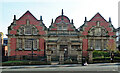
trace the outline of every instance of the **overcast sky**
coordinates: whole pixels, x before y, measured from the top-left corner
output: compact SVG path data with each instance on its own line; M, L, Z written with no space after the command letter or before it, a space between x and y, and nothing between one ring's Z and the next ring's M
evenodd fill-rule
M65 15L71 20L72 18L74 22L74 26L75 24L76 28L79 28L84 22L85 17L87 17L87 20L90 20L98 11L108 22L109 18L110 17L111 17L112 23L115 28L119 27L118 26L118 4L119 0L8 0L0 0L0 10L1 8L0 15L0 32L3 32L4 34L4 38L6 38L7 31L7 27L11 24L13 20L13 17L15 14L18 20L20 16L21 17L28 9L39 21L41 15L43 17L43 21L46 26L49 27L51 24L51 19L53 18L55 20L57 16L61 15L61 11L63 8L64 12L64 16Z

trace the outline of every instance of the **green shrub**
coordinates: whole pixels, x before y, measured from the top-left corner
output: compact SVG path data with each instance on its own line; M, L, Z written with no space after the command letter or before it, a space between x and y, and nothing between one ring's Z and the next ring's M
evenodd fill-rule
M3 62L2 65L5 66L12 66L25 65L46 65L50 64L44 61L6 61L8 62Z
M103 57L101 58L108 57L110 56L110 53L105 51L95 51L97 50L93 51L93 58L98 57Z

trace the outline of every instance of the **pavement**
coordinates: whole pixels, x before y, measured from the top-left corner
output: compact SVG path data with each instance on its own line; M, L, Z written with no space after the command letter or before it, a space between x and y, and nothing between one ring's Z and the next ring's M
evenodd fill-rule
M2 69L2 71L116 71L120 70L120 63L98 63L94 64L88 64L88 66L81 66L81 64L73 64L59 65L33 65L19 66L1 66L0 69Z

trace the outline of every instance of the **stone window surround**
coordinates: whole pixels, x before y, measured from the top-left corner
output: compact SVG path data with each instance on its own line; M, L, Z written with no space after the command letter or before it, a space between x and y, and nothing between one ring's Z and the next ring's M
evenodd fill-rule
M17 40L17 46L19 50L22 50L23 49L27 51L25 47L25 39L27 38L19 38ZM34 46L34 40L33 43L33 47L36 45L36 48L33 48L35 50L39 49L39 39L36 39L37 43L37 46L36 43ZM21 43L22 47L23 48L20 47L19 49L19 40L21 39L22 41L22 45ZM28 38L26 39L31 39L29 38ZM32 50L30 49L29 49L27 50ZM32 46L31 45L31 47L32 47Z

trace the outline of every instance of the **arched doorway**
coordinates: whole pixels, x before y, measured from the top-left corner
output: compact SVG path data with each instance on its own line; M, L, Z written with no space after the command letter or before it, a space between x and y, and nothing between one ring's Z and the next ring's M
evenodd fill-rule
M68 57L68 45L60 45L60 49L64 50L64 57Z

